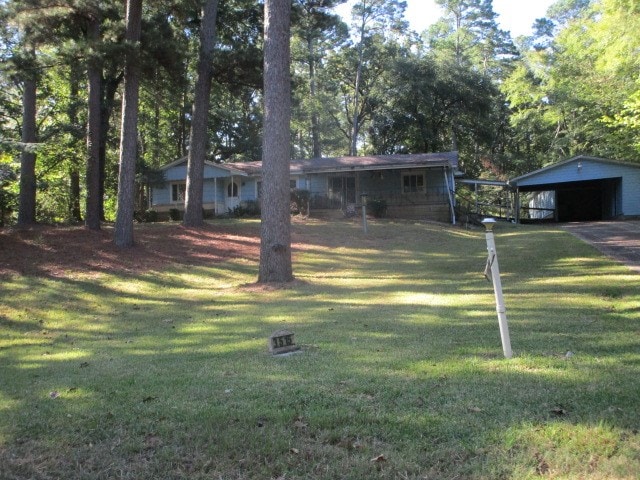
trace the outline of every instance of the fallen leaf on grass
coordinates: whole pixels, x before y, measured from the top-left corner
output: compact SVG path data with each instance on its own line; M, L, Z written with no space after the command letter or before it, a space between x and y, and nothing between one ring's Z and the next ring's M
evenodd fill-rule
M371 462L374 463L381 463L386 461L387 460L383 453L371 459Z
M288 451L292 454L297 455L300 453L298 449L294 448L292 448Z
M479 413L483 411L483 410L478 407L474 406L468 408L468 411L472 413Z
M535 455L535 459L537 463L536 468L536 473L539 475L545 475L549 472L550 468L548 464L541 454L537 453Z
M145 436L144 444L145 442L145 447L151 449L159 447L163 445L162 439L158 436L154 434L149 434Z
M554 408L550 410L550 412L558 416L563 416L567 414L568 412L567 410L561 407L554 407Z
M302 417L298 417L294 422L293 426L298 429L304 429L308 427L308 425L304 420Z

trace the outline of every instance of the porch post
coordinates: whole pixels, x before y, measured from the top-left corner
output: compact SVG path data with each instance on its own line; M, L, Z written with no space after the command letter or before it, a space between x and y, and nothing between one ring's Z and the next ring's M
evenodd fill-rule
M475 211L474 213L478 214L478 185L477 181L475 182L474 183L474 189L475 207Z
M215 177L214 180L214 216L217 216L218 214L218 198L217 189L218 177Z
M446 165L443 169L444 176L448 197L450 207L451 219L453 225L457 224L456 223L455 211L452 194L450 185L449 184L449 179L447 173L447 169ZM452 174L452 179L453 177L453 172Z

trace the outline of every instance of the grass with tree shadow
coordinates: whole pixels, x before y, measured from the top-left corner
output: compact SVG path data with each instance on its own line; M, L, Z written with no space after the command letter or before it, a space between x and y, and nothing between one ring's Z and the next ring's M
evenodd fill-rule
M174 264L128 273L77 271L57 276L5 275L0 296L0 478L312 479L422 478L511 479L542 478L636 479L640 470L640 335L639 277L558 228L499 224L495 231L514 359L503 359L492 287L483 276L486 248L483 231L409 222L370 221L366 237L357 223L311 220L293 224L295 283L276 287L256 286L257 260L232 256L210 264ZM294 331L302 353L274 358L266 351L269 334L284 327ZM256 222L235 221L224 224L240 238L257 238Z

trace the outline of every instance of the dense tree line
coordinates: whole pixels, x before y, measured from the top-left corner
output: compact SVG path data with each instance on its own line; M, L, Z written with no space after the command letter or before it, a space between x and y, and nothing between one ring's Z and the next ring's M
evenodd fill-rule
M342 20L333 9L345 0L292 0L290 60L291 88L290 156L295 158L368 153L417 153L458 149L466 174L510 177L581 152L631 161L640 160L640 3L629 0L558 0L536 24L533 37L513 39L498 27L491 0L436 0L445 14L425 32L412 32L406 23L404 1L356 0L350 19ZM263 4L258 0L158 0L140 3L139 37L126 13L138 0L3 0L0 9L0 222L83 221L90 228L100 228L101 221L120 219L123 230L136 211L145 210L149 184L157 180L157 167L188 155L190 168L186 220L195 226L202 221L200 173L204 159L217 162L260 160L263 156L263 23Z

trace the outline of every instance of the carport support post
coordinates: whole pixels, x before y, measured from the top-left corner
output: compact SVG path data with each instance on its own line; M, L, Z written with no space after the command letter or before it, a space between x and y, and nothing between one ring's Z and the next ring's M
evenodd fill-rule
M481 222L485 227L486 240L488 253L487 266L485 274L490 272L495 294L496 308L498 318L503 351L505 358L512 358L512 353L505 306L503 296L499 268L497 254L494 239L493 230L496 220L492 218L486 218Z

